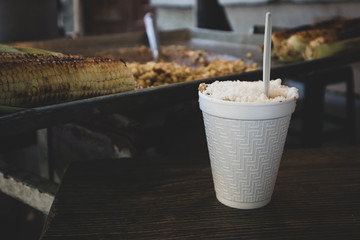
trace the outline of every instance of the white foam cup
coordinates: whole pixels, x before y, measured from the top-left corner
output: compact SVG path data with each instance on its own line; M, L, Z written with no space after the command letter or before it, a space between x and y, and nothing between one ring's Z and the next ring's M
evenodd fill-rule
M202 110L208 147L214 186L217 199L226 206L242 209L251 209L263 207L270 202L274 188L286 138L291 116L295 109L296 100L292 99L279 102L257 103L245 103L220 100L209 97L199 91L199 99L200 109Z

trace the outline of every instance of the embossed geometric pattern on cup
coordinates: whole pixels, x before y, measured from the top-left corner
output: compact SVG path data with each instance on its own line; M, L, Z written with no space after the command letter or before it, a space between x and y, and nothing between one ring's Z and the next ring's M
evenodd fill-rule
M263 120L246 120L230 119L213 116L203 112L204 121L214 183L216 194L219 200L224 199L229 202L242 203L250 203L263 202L271 199L284 146L291 115L275 119Z

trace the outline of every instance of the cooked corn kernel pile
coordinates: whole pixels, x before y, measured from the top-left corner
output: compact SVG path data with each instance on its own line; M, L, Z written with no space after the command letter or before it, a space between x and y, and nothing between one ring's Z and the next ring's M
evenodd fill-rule
M240 60L233 61L221 59L216 59L203 66L194 68L177 64L172 62L162 62L158 63L154 62L140 63L135 62L131 63L128 63L128 67L131 69L135 79L141 88L145 88L158 86L168 84L183 82L220 76L251 71L258 69L258 64L256 63L247 66L244 61Z
M98 56L114 58L118 58L123 57L127 62L128 67L132 70L134 77L140 88L145 88L159 86L169 84L189 81L214 77L250 71L258 69L258 63L248 64L242 60L236 60L234 61L217 58L210 61L208 60L213 54L204 50L196 50L180 45L161 46L160 62L158 63L151 61L152 57L150 48L143 46L136 48L123 48L104 51L97 54ZM249 52L246 57L251 60L252 56Z

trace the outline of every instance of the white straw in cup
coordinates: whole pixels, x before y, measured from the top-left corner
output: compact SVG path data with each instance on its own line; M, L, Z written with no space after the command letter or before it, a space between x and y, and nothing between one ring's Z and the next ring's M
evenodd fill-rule
M271 18L271 14L272 13L268 12L266 13L265 24L264 43L263 62L263 78L265 95L269 98L269 86L270 78L271 58L271 38L272 30L271 32L272 25Z

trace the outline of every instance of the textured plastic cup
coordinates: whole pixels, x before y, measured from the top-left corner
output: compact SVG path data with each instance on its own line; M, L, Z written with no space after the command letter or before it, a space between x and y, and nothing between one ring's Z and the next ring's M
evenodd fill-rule
M199 93L199 104L203 114L204 123L215 190L217 199L226 206L242 209L251 209L263 207L270 202L275 184L286 138L291 116L295 109L296 103L295 99L288 100L280 102L266 103L245 103L226 101L211 98L200 92Z

